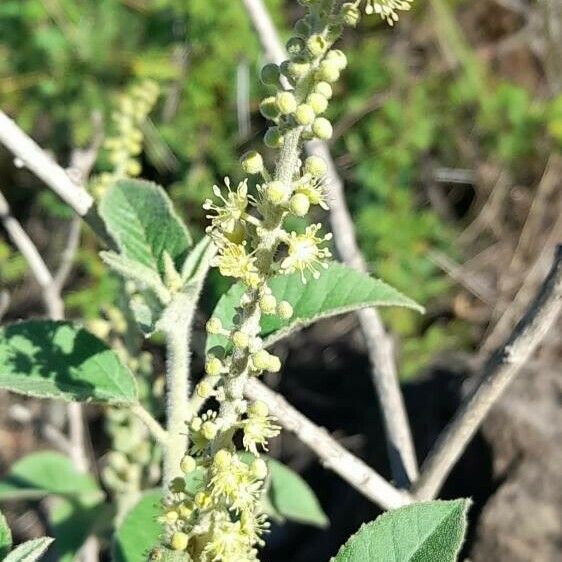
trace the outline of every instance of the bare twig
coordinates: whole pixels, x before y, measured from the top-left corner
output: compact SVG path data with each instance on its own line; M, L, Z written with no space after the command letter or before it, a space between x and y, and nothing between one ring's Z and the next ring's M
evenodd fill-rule
M421 476L414 488L414 497L420 501L435 497L452 468L464 450L486 415L499 398L521 368L528 360L554 325L562 307L562 246L557 246L552 268L535 299L504 345L499 348L490 358L484 368L480 384L466 397L451 423L444 431L423 464Z
M386 431L387 443L393 477L399 486L404 487L417 478L418 472L416 458L406 411L397 378L392 339L386 332L376 309L365 309L358 313L360 323L366 342L372 369L372 379L378 395ZM346 264L360 271L367 271L366 265L357 244L352 220L345 200L343 183L337 173L333 160L325 143L313 142L306 145L308 153L320 155L328 164L327 182L330 192L330 219L335 245L339 255ZM286 58L286 54L262 0L244 0L244 4L262 44L266 57L279 65Z
M166 443L168 440L168 433L152 415L149 411L144 408L139 402L131 407L131 411L146 427L159 443Z
M350 453L335 440L329 434L325 429L317 426L292 406L280 395L271 390L261 382L251 379L248 383L245 390L246 395L252 399L263 401L285 429L295 433L298 438L315 452L325 467L333 471L339 475L363 495L386 510L402 506L411 502L409 495L393 486L361 460Z

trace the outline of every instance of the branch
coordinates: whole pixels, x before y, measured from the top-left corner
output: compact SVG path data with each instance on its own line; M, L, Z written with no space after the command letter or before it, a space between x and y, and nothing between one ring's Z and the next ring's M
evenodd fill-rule
M378 395L386 433L387 444L393 478L402 488L418 477L417 462L409 424L401 392L397 378L392 339L386 332L376 309L365 309L358 313L372 368L372 379ZM334 162L325 143L311 142L306 145L307 153L321 156L329 166L326 181L330 191L330 220L336 248L339 255L346 264L360 271L366 272L367 268L357 243L353 223L345 199L343 183L337 172ZM262 0L243 0L248 13L261 42L267 58L279 65L287 56Z
M266 385L255 379L249 379L244 392L250 399L263 401L280 424L287 430L292 432L318 456L323 466L335 472L367 498L385 509L392 509L411 503L412 499L407 493L397 489L361 460L350 453L329 435L325 429L316 425L288 403L282 396L269 389Z
M169 436L167 432L151 414L148 410L146 410L140 403L132 406L131 411L146 427L158 442L162 444L167 443Z
M553 326L562 308L562 246L557 246L554 263L545 281L527 312L517 325L508 340L493 354L484 367L480 384L466 397L452 421L444 431L423 464L421 477L414 487L414 495L416 499L425 500L435 497L450 472L488 412L497 401L515 376L532 355Z

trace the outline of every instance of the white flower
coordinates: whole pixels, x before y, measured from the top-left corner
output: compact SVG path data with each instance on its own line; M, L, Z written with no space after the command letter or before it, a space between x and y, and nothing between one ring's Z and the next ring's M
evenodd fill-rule
M382 19L386 20L389 25L393 26L395 22L399 19L397 12L398 10L406 11L410 10L413 0L367 0L365 11L368 14L376 13L380 15Z

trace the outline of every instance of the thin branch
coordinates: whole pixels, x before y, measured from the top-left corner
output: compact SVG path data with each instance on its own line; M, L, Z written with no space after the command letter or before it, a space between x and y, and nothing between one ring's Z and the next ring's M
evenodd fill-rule
M490 358L484 368L480 384L466 397L451 423L446 428L423 464L421 477L414 487L415 499L426 500L435 497L456 462L459 458L486 415L499 398L516 375L529 359L553 326L562 308L562 246L557 246L552 268L533 302L504 345L499 348Z
M392 339L386 332L376 309L366 309L358 313L360 323L366 342L372 369L372 379L378 395L385 427L392 474L399 486L405 487L418 476L417 462L407 415L397 378ZM320 155L329 166L326 181L329 188L330 200L330 220L336 248L341 259L348 265L360 271L367 272L366 265L357 243L353 223L345 199L343 183L336 170L335 164L325 143L311 142L306 145L307 153ZM278 64L286 59L286 53L279 39L276 31L262 0L244 0L244 4L268 59Z
M148 410L146 410L139 402L131 407L131 411L146 427L158 442L162 444L167 443L169 436L167 432L151 414Z
M59 292L62 290L68 277L71 273L75 256L79 246L82 221L79 216L73 216L70 223L66 244L62 253L59 265L54 277L54 284Z
M294 408L280 395L274 392L262 383L255 379L249 379L245 389L245 395L254 400L259 400L265 403L281 425L287 430L292 432L318 456L323 466L335 472L367 498L385 509L392 509L411 503L412 499L407 493L397 489L361 460L350 453L335 440L329 434L325 429L316 425Z

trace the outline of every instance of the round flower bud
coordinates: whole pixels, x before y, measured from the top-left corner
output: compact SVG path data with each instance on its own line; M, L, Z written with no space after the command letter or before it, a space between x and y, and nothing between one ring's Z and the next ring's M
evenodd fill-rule
M321 114L325 112L328 106L328 100L321 94L312 92L307 98L307 102L310 106L316 115Z
M326 41L324 37L318 34L312 34L308 39L306 44L309 51L315 58L323 54L327 46Z
M264 136L264 142L268 147L273 148L280 148L284 142L284 138L279 127L270 127L267 131Z
M269 410L266 404L261 401L257 400L250 404L248 408L248 415L252 416L261 417L265 417L269 415Z
M173 510L166 512L165 517L165 519L166 523L171 524L175 523L178 520L179 516L178 512L174 510Z
M300 37L292 37L287 41L286 46L286 51L290 57L295 57L301 54L305 48L305 44L304 40Z
M305 18L301 19L296 22L294 27L295 33L302 37L307 37L310 33L310 25L309 23Z
M213 356L207 358L205 365L205 371L208 375L213 376L217 376L221 374L223 370L223 365L221 361L217 358Z
M321 81L325 81L331 83L335 82L339 79L340 75L340 71L337 63L331 60L323 60L320 64L319 68L317 72L317 76Z
M231 340L235 348L243 349L247 347L249 343L249 336L241 331L236 331L231 335Z
M304 168L305 172L311 175L316 178L323 177L327 172L327 165L324 159L318 156L313 156L308 157L305 161Z
M320 117L316 118L312 126L312 130L315 135L321 140L328 140L332 137L333 129L331 123L325 118Z
M194 502L197 507L202 508L206 508L210 503L211 498L210 497L207 493L201 491L196 494L194 498Z
M201 398L205 399L211 397L214 391L214 390L212 386L207 382L204 380L199 383L198 384L196 388L197 395Z
M289 302L285 301L281 301L278 305L277 308L277 312L282 319L285 320L289 320L293 315L293 308Z
M266 185L265 190L265 195L268 201L273 204L278 205L285 204L289 199L291 195L291 190L290 186L280 181L272 181Z
M222 330L223 329L221 320L215 317L211 317L206 324L206 329L209 334L213 334L214 335L219 334Z
M170 484L169 488L171 492L176 493L181 493L185 491L185 481L183 477L175 477Z
M348 63L346 55L340 49L336 49L330 51L327 55L327 60L332 61L337 65L340 71L346 68Z
M304 126L308 125L312 123L315 117L315 112L311 105L307 104L302 104L297 107L294 115L296 122L300 125Z
M304 217L308 212L310 208L310 200L305 194L301 193L295 193L291 198L289 204L290 209L293 214L299 217Z
M264 164L263 159L260 153L256 151L250 151L245 154L242 158L241 165L244 172L248 174L257 174L262 172L264 168Z
M185 504L181 504L177 509L181 518L185 520L190 518L193 513L193 509L189 507L188 508Z
M310 64L306 62L292 62L287 65L286 72L288 76L293 79L299 79L303 77L310 69Z
M278 373L281 369L281 363L280 359L276 356L274 355L270 355L270 356L268 364L266 371L267 370L272 373Z
M264 85L269 85L273 86L277 85L280 77L280 71L278 65L271 63L264 66L261 71L261 80Z
M276 97L276 101L277 107L281 114L287 115L294 113L297 107L297 102L295 97L293 93L284 91L285 92L279 92Z
M270 363L270 358L271 356L266 350L262 349L251 355L251 358L254 366L258 371L268 370Z
M261 480L265 479L268 473L267 466L266 462L260 458L255 458L250 465L250 471L252 476L256 479Z
M219 469L227 469L231 465L232 459L232 454L225 449L221 449L215 454L213 462L215 466Z
M360 9L353 3L349 2L343 4L340 13L342 20L345 24L352 27L356 27L360 19L361 15Z
M313 89L313 92L316 93L323 95L328 100L332 98L333 92L331 85L327 82L322 81L317 83L316 83Z
M188 545L189 539L188 535L182 532L175 532L172 536L170 542L170 546L173 550L180 551L185 550Z
M216 424L210 421L207 421L202 424L201 429L201 433L205 439L210 440L214 439L216 435L218 430Z
M259 306L261 310L264 314L273 314L276 312L277 300L273 295L269 294L264 294L259 300Z
M260 111L262 115L266 118L271 120L275 119L279 116L279 112L276 101L276 97L272 96L265 98L261 101L260 106Z
M197 465L196 461L193 457L189 455L185 455L182 459L180 463L180 469L181 469L183 473L188 474L192 472L196 469Z

